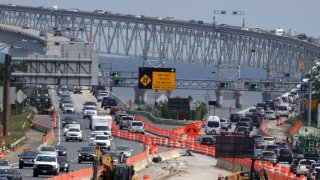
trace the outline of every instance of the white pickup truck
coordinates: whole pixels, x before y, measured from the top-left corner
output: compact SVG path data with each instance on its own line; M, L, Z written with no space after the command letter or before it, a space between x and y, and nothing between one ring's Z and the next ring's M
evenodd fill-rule
M59 168L60 170L59 164L57 158L58 157L54 155L44 154L39 154L36 158L34 162L33 175L33 177L38 177L39 174L49 174L58 175L59 173Z

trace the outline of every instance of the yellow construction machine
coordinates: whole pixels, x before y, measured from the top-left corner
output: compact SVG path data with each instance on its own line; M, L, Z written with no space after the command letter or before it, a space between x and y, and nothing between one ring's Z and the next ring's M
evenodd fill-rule
M118 164L114 164L114 162L111 155L107 153L103 154L102 153L100 149L100 147L96 147L95 158L93 165L93 180L136 180L138 179L134 171L134 166L125 164L125 156L123 153L119 154L118 159Z

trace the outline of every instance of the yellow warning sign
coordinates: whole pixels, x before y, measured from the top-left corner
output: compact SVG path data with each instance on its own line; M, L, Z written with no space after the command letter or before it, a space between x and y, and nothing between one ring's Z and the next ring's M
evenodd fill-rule
M303 70L304 68L304 62L303 61L299 61L299 69Z
M149 83L151 83L151 79L145 74L146 75L143 75L140 79L141 84L145 86L145 87L148 86Z
M152 89L163 90L174 90L175 88L176 74L173 70L173 72L153 72L152 75L153 80L152 81Z

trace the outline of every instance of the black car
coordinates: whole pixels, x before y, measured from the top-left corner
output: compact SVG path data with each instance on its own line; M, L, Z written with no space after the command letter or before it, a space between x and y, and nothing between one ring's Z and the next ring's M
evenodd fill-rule
M22 177L20 173L17 169L13 169L13 168L11 169L0 169L0 178L4 178L3 177L9 180L22 180Z
M265 103L258 103L257 102L256 107L262 107L266 112L267 108L267 104Z
M56 150L58 154L58 156L67 156L67 150L66 152L67 149L63 146L57 146L59 145L55 146Z
M82 161L94 161L95 155L95 147L93 146L87 146L85 147L81 147L81 149L77 152L79 152L78 157L78 161L79 165Z
M250 132L250 131L249 127L243 126L237 126L235 130L235 132L236 132L243 135L248 136L249 136Z
M202 137L201 141L200 142L201 145L215 146L215 138L209 136L207 137Z
M254 140L255 147L256 145L257 147L260 143L263 137L262 135L256 134L251 136Z
M291 164L293 160L293 152L292 154L291 150L287 149L280 149L279 154L277 158L277 162L279 163L280 162L284 162L282 161L287 162L290 164Z
M63 120L62 121L62 126L64 127L69 124L76 124L77 122L77 121L74 117L70 116L65 116Z
M249 128L250 130L250 124L247 122L243 122L239 121L238 123L237 121L236 128L239 126L244 126Z
M82 87L80 86L75 86L73 90L73 93L76 94L82 94Z
M104 97L101 103L101 108L104 108L106 110L107 108L111 109L111 107L116 106L117 106L117 104L116 99L115 99L111 97Z
M299 163L301 159L302 158L296 158L298 159L293 159L291 164L290 165L289 171L295 173L296 173L296 170Z
M231 117L229 118L231 122L238 122L241 118L241 114L237 113L233 113L229 116Z
M253 128L253 122L251 118L249 117L242 117L239 122L247 122L249 125L249 129L252 130Z
M117 163L115 164L119 163L119 153L115 151L109 151L105 149L101 150L104 155L105 155L109 154L112 158L113 163Z
M24 166L27 166L32 167L34 164L34 160L39 153L35 151L25 151L23 152L19 155L17 156L20 156L19 163L19 169L23 169Z
M70 169L70 165L68 159L67 161L67 157L59 156L58 155L57 160L58 161L60 168L60 172L63 171L68 173Z
M264 114L260 113L253 113L251 118L253 122L253 126L256 126L256 128L259 128L261 124L263 119L264 119Z

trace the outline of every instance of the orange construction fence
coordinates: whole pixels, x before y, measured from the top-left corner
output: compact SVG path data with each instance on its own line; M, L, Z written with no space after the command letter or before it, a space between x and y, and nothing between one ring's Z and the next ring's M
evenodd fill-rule
M64 174L58 175L60 176L55 176L51 178L47 179L50 180L65 180L70 179L75 180L85 178L85 177L92 178L93 174L93 169L91 168L85 168L87 169L83 169L71 172Z

